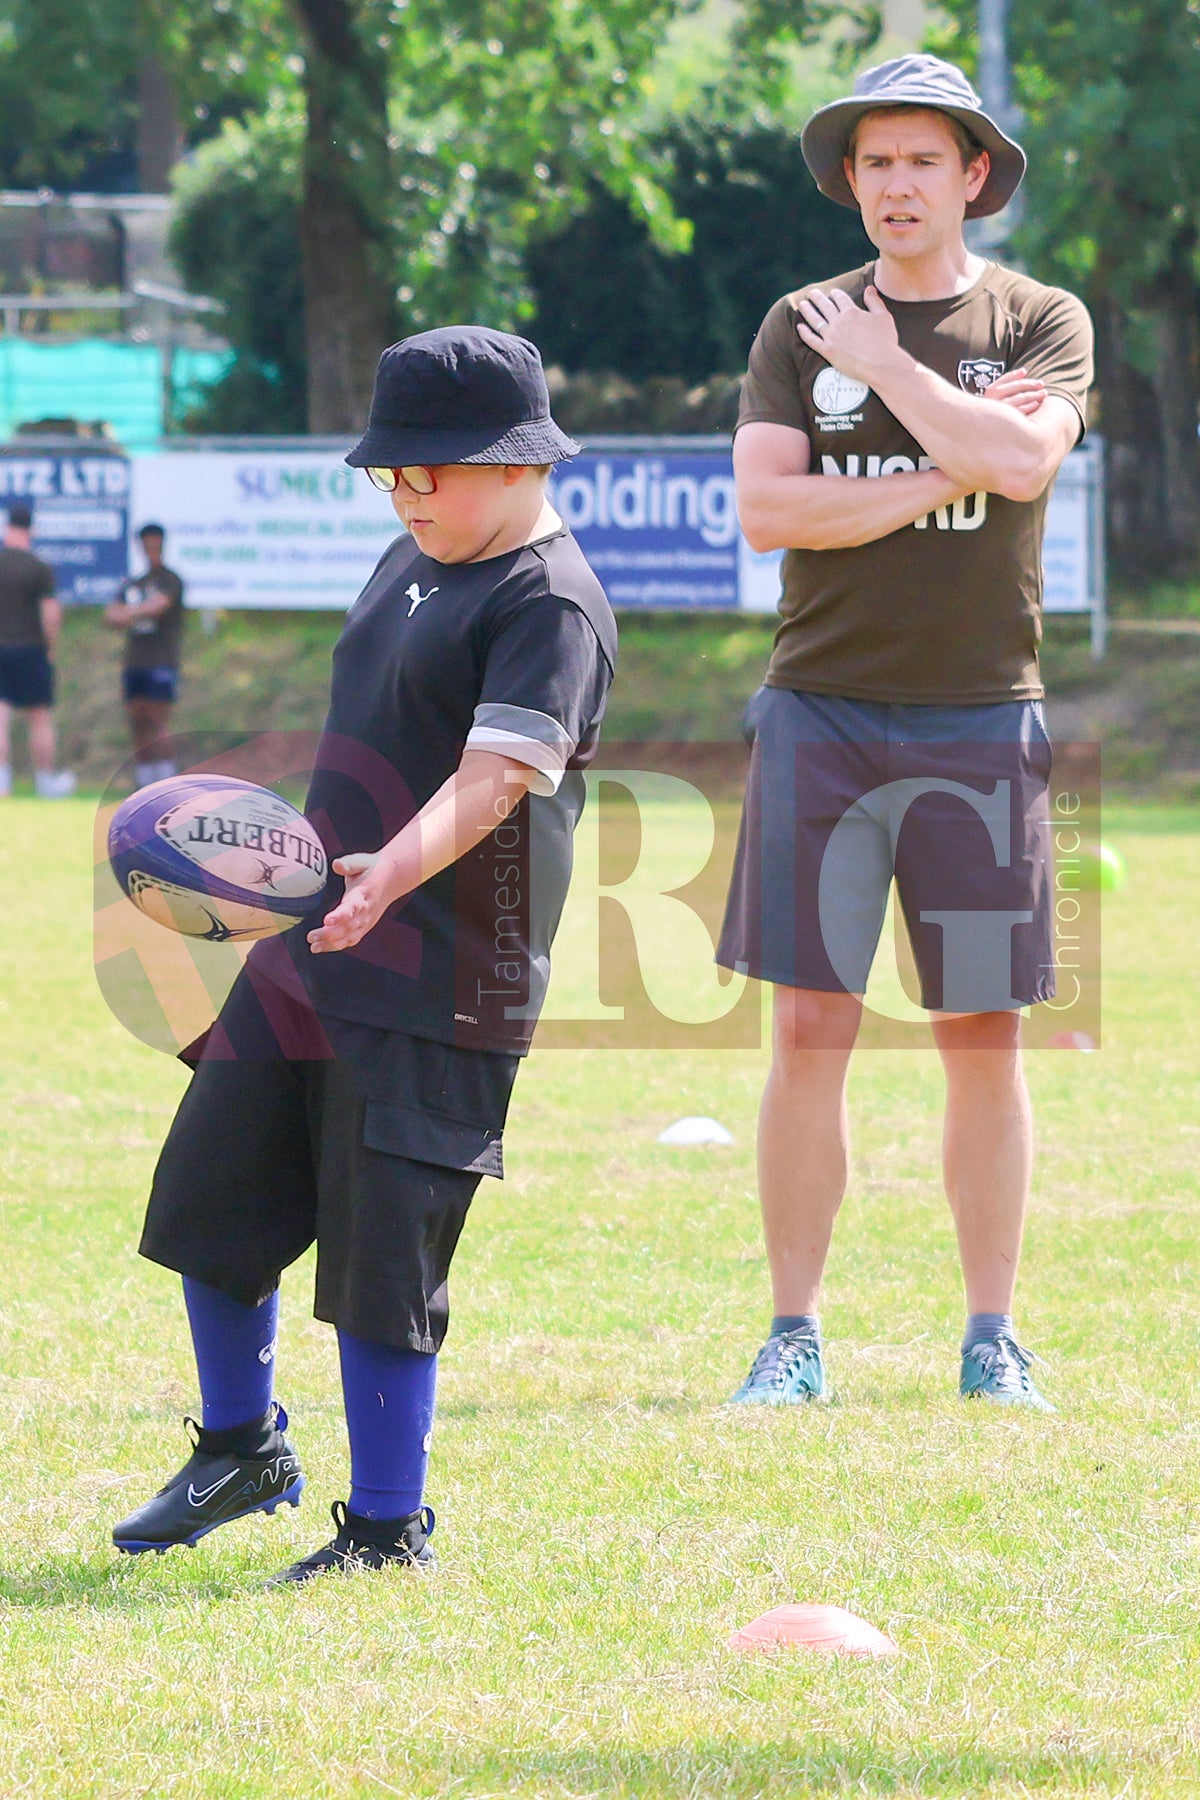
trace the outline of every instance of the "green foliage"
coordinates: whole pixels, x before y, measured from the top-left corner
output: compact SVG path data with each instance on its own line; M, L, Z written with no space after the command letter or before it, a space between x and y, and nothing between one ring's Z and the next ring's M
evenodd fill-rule
M184 423L188 430L236 432L291 432L305 429L304 310L297 228L302 121L294 108L275 107L245 126L227 123L220 136L205 144L181 171L175 186L179 204L171 235L171 248L188 288L221 299L226 309L220 325L239 360Z
M668 192L677 214L689 222L694 237L688 254L667 256L624 201L595 189L590 204L563 232L532 245L527 260L538 303L532 332L547 358L570 369L611 369L633 378L671 374L698 382L718 371L742 372L753 335L776 297L807 280L856 266L872 253L857 216L820 196L804 163L797 134L777 127L733 127L696 120L677 126L662 143L673 169Z
M7 0L0 17L0 187L71 186L90 166L128 151L134 130L134 64L130 4L114 5L111 0Z
M1015 0L1010 13L1010 45L1018 95L1027 116L1021 137L1030 155L1026 220L1019 242L1034 269L1046 276L1086 290L1098 284L1130 306L1174 260L1180 234L1200 227L1200 13L1184 0L1134 0L1100 6L1089 0ZM970 69L976 60L974 0L950 0L943 10L951 22L940 46Z

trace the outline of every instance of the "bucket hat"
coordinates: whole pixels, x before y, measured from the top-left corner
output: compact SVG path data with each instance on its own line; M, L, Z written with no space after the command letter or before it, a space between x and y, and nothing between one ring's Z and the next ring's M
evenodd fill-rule
M983 217L1001 211L1021 183L1026 167L1025 153L984 111L979 97L961 70L933 55L913 53L889 60L864 72L856 81L852 96L832 102L815 112L802 131L801 142L804 158L822 194L856 211L858 205L843 168L853 127L864 114L881 107L903 106L940 111L962 122L988 153L992 162L984 186L966 209L967 218Z
M577 454L580 448L552 421L545 375L537 347L522 337L484 327L452 325L411 336L384 350L378 365L367 430L345 459L352 467L398 467L412 463L556 464Z

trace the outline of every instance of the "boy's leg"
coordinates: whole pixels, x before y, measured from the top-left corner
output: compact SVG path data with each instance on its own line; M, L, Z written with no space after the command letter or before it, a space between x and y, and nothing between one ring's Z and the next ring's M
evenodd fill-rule
M317 1129L320 1145L316 1314L338 1329L352 1461L350 1506L335 1505L336 1538L280 1574L272 1585L301 1582L323 1573L431 1564L432 1511L420 1503L433 1409L436 1359L449 1322L447 1274L481 1174L502 1175L502 1132L518 1059L330 1021L340 1060L327 1067Z
M338 1336L351 1463L350 1497L346 1506L334 1505L333 1514L338 1530L334 1540L277 1575L269 1585L278 1586L304 1582L320 1574L381 1567L390 1562L430 1568L436 1559L428 1541L433 1525L433 1513L422 1505L433 1421L437 1356L397 1346L372 1342L340 1330Z
M273 1393L279 1300L278 1288L257 1306L247 1306L210 1286L185 1276L183 1286L196 1360L202 1404L202 1426L209 1431L228 1431L259 1419L270 1409Z
M153 1499L114 1529L118 1549L137 1551L194 1543L214 1527L254 1511L273 1512L281 1502L296 1503L305 1483L300 1464L285 1436L286 1415L272 1400L278 1276L313 1241L317 1193L306 1117L312 1065L270 1056L265 1017L253 986L242 976L222 1011L216 1061L201 1057L174 1120L156 1170L141 1248L149 1258L182 1274L200 1376L205 1424L193 1427L194 1455Z
M284 1435L288 1417L272 1399L278 1315L278 1288L257 1306L246 1305L212 1287L185 1276L183 1285L202 1398L203 1425L194 1425L193 1454L183 1469L153 1498L113 1529L116 1548L132 1553L153 1549L162 1552L176 1544L193 1544L217 1526L258 1511L273 1513L281 1502L297 1506L305 1481L297 1456Z
M338 1334L342 1381L351 1459L350 1513L362 1519L395 1520L416 1512L422 1504L432 1431L438 1357L391 1345L374 1343L340 1330Z

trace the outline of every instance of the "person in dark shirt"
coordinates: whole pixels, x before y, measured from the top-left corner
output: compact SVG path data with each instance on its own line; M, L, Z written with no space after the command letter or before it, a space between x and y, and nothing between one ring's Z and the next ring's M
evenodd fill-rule
M135 775L139 786L174 775L177 766L170 752L169 726L171 710L177 698L183 621L184 583L163 561L165 530L159 523L146 523L137 534L148 566L142 575L126 583L121 598L108 604L103 615L106 626L127 633L121 688L135 750Z
M732 1402L741 1405L803 1405L828 1395L818 1308L824 1265L848 1177L847 1073L893 880L947 1085L941 1174L956 1225L966 1304L958 1392L990 1404L1053 1410L1029 1373L1033 1357L1015 1336L1013 1306L1033 1159L1031 1108L1021 1062L1022 1011L1055 995L1055 877L1048 794L1051 759L1038 663L1042 602L1041 549L1050 483L1083 431L1092 363L1092 324L1076 297L988 261L967 248L965 221L998 214L1024 178L1025 154L988 115L963 72L931 55L911 53L862 72L851 95L818 109L803 130L802 151L822 193L859 213L878 254L872 264L785 295L769 312L751 350L733 453L740 518L753 549L784 549L781 622L766 679L746 715L754 753L718 962L773 984L773 1057L758 1121L759 1188L773 1299L771 1330Z
M114 1529L116 1546L131 1553L193 1542L227 1520L298 1501L304 1478L272 1394L279 1272L317 1241L316 1315L337 1327L351 1457L350 1500L335 1505L336 1537L274 1579L292 1584L335 1570L429 1563L432 1513L422 1504L438 1352L448 1324L447 1271L481 1174L502 1175L502 1134L511 1089L547 989L550 947L570 878L572 839L616 661L616 624L602 588L546 496L548 468L577 450L552 421L539 353L523 339L482 328L443 328L405 340L382 355L367 433L346 459L389 493L406 534L390 546L351 610L334 653L330 705L306 804L336 873L323 922L257 944L211 1032L182 1054L195 1068L157 1167L140 1250L183 1276L204 1407L192 1458L165 1489Z
M31 552L32 509L22 501L8 506L8 521L0 548L0 798L11 793L10 721L13 709L26 713L35 791L40 798L66 798L76 786L73 772L56 769L56 736L54 720L55 672L53 660L61 627L61 607L55 596L55 576L50 566Z

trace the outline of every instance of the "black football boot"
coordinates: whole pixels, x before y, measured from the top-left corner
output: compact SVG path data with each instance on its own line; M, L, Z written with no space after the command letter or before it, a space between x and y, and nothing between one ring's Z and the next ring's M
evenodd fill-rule
M276 1575L265 1585L269 1588L305 1582L326 1573L354 1574L395 1564L428 1571L436 1566L436 1556L429 1542L435 1525L435 1515L427 1505L408 1515L390 1520L368 1519L354 1514L340 1501L334 1503L330 1511L338 1533L332 1541Z
M151 1499L114 1528L112 1536L118 1551L135 1554L153 1550L161 1554L175 1545L193 1545L214 1528L257 1511L273 1514L281 1503L297 1505L306 1481L297 1455L285 1437L288 1417L281 1405L275 1402L261 1418L222 1432L205 1430L190 1418L184 1419L196 1448L186 1465Z

